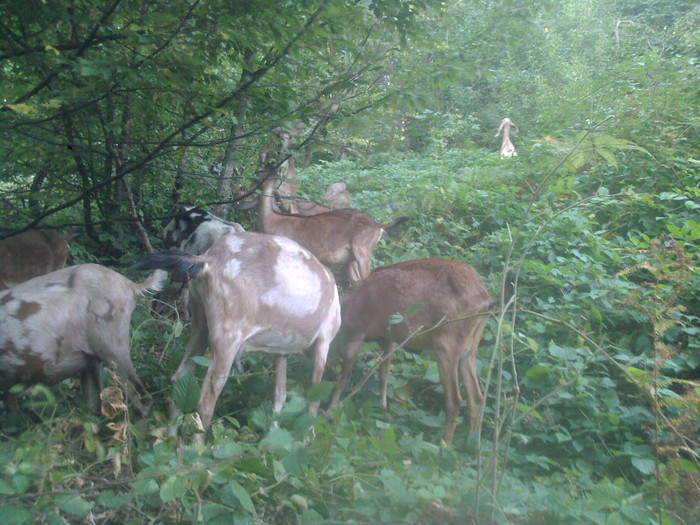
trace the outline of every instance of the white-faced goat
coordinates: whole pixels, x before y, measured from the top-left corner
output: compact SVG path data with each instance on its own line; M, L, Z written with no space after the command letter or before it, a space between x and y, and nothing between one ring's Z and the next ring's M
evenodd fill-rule
M340 309L337 289L332 273L309 252L290 239L251 232L227 234L202 255L196 256L173 250L147 255L137 265L142 268L158 268L186 273L189 277L190 301L192 316L191 333L182 362L172 378L174 382L191 371L194 365L190 358L200 354L209 346L211 361L203 382L197 409L205 429L210 425L216 402L229 376L232 364L243 351L259 351L276 355L274 411L280 411L286 396L286 356L309 350L313 360L312 383L317 383L323 375L329 345L340 325ZM173 424L178 413L173 404ZM319 405L315 403L311 407L315 413Z
M27 385L39 382L54 384L80 373L86 403L92 412L99 413L101 384L100 364L114 365L117 374L127 386L134 408L143 413L144 407L139 396L147 397L147 393L139 379L131 361L129 349L129 327L131 315L138 297L147 291L159 291L166 276L165 272L155 272L143 283L134 283L113 270L92 263L70 267L32 279L0 293L0 391L19 383Z
M517 135L518 129L509 118L506 117L501 121L498 132L494 137L498 137L502 130L503 132L503 137L500 149L500 154L505 157L518 156L514 146L510 140L510 132L511 126Z
M379 224L366 214L358 210L336 210L311 216L285 215L276 212L273 207L272 182L269 178L262 185L262 192L259 200L257 230L264 233L284 236L294 240L310 251L323 263L330 265L345 264L348 277L351 281L357 282L369 275L369 261L371 253L384 231L389 231L407 218L402 216L387 224Z
M31 229L0 240L0 290L12 287L20 283L41 275L58 270L64 267L69 253L69 243L76 235L63 236L55 231L47 229Z
M351 372L354 361L364 340L381 341L384 349L380 369L381 391L380 405L386 409L386 393L391 357L398 344L405 342L404 347L414 350L431 349L434 353L444 394L445 408L444 442L451 445L461 400L459 380L465 389L470 419L469 427L472 432L477 425L482 397L476 372L476 353L489 313L498 303L487 291L484 282L472 267L463 263L442 259L433 258L408 261L376 269L343 298L341 304L342 319L341 332L347 338L341 374L336 384L329 407L333 407L337 404ZM402 322L390 324L390 317L396 313L405 315ZM407 311L412 307L418 310L409 315Z

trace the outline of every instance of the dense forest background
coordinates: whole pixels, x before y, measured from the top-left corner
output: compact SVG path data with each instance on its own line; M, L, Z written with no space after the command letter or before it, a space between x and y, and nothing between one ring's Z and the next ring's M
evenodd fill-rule
M518 274L516 299L510 310L489 320L477 362L485 397L482 426L471 436L461 421L451 448L440 445L444 414L436 365L430 353L398 353L391 373L388 411L377 406L376 345L367 344L355 368L354 385L369 380L328 417L307 415L305 400L326 400L339 366L339 348L334 348L321 386L308 390L308 361L290 359L289 398L275 428L271 423L272 363L266 356L245 355L243 375L234 372L221 398L206 446L165 436L171 376L181 357L189 329L168 297L139 306L132 319L132 358L157 403L146 419L121 411L111 420L86 414L75 380L53 387L16 388L20 412L0 414L0 494L4 523L332 523L691 524L700 521L700 279L697 270L700 235L699 39L697 2L690 0L555 0L536 2L505 0L325 0L7 1L0 6L0 167L1 237L36 226L82 232L72 245L73 263L100 262L138 281L146 276L130 268L144 252L161 247L162 228L177 202L190 202L253 229L256 213L237 209L235 191L254 189L256 168L295 159L300 196L320 201L329 182L346 182L354 205L382 223L402 214L411 219L398 233L382 238L373 255L372 267L435 255L473 264L496 296L508 267ZM505 116L517 124L516 157L501 158L496 130Z

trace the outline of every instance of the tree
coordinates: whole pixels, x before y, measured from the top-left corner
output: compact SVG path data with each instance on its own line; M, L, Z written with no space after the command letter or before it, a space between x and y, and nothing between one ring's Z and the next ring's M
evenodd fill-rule
M27 7L16 0L3 6L1 52L3 83L7 88L0 125L3 176L9 223L25 229L48 219L57 224L83 223L90 238L97 243L101 230L117 238L122 232L115 224L161 216L170 196L192 195L199 201L231 202L233 187L254 171L260 150L269 146L274 129L308 124L310 134L327 120L328 108L373 91L392 43L404 35L425 2L386 1L351 3L317 0L282 5L274 0L259 2L184 2L147 4L117 0L97 2L48 2ZM293 152L275 150L278 164ZM307 135L299 142L308 143L312 136Z

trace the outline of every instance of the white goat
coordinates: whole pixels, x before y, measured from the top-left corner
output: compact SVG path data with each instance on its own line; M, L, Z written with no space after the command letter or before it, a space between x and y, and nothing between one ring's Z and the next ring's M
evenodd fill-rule
M502 129L503 131L503 137L500 149L500 154L505 157L518 156L514 146L510 140L510 130L512 126L514 129L514 133L517 135L518 129L509 118L505 117L501 122L497 133L494 137L498 137Z
M0 240L0 290L11 287L35 277L60 269L64 267L69 253L69 243L77 234L63 236L55 231L47 229L31 229Z
M312 383L317 383L323 375L329 345L340 325L340 309L337 289L333 275L308 251L289 239L252 232L226 234L203 255L197 256L174 250L147 255L137 265L142 268L158 268L186 273L189 278L192 317L191 334L182 362L172 378L174 382L190 371L194 365L190 358L200 354L210 345L211 363L203 381L197 409L205 429L209 426L216 402L228 378L232 364L244 351L259 351L277 355L275 383L274 410L280 412L286 396L286 356L310 349L313 357ZM179 413L172 405L173 423ZM310 406L316 411L319 403Z
M362 343L365 339L383 342L384 349L383 360L380 366L381 394L380 403L383 408L387 407L386 394L391 357L399 343L412 350L432 349L436 359L445 400L445 419L444 442L449 445L452 441L461 400L458 379L465 388L470 419L470 432L476 428L482 397L476 372L476 354L489 312L499 303L488 292L482 279L472 267L463 263L442 259L433 258L408 261L376 269L343 298L341 304L342 319L341 332L348 337L341 374L337 382L329 407L333 408L338 402ZM390 317L395 313L403 314L412 306L418 309L399 323L389 324Z
M0 389L5 390L16 383L29 384L40 382L54 384L80 373L86 403L92 412L99 413L101 384L100 363L114 364L116 373L124 380L131 395L135 390L146 399L147 394L134 369L129 352L129 330L130 318L138 297L147 291L159 291L166 276L164 272L155 272L143 283L137 284L108 268L93 263L70 267L32 279L0 293ZM135 408L143 413L144 409L138 395L132 395L131 400Z

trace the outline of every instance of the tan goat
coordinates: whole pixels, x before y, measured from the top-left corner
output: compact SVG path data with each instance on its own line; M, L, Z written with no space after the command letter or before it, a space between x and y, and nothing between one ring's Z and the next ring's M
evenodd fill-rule
M288 355L310 351L313 358L312 383L317 383L323 375L329 345L340 325L340 311L338 293L332 273L309 252L290 239L253 232L227 233L202 255L197 256L174 250L145 256L137 265L142 268L158 268L186 273L190 279L191 334L182 362L172 378L174 382L191 371L194 365L190 358L200 354L210 345L211 363L203 381L197 409L205 429L209 426L217 400L229 376L232 365L243 351L259 351L277 355L275 383L274 410L280 412L286 396L286 360ZM173 424L179 411L172 405ZM319 406L316 402L312 407L315 412Z
M345 265L348 277L352 281L357 282L369 275L369 259L373 250L383 233L404 221L407 217L400 217L388 224L379 224L366 214L358 210L336 210L311 216L285 215L277 213L273 208L273 200L272 191L274 182L269 178L262 185L262 193L259 199L257 230L266 233L284 236L294 240L309 250L323 263L329 265Z
M343 298L341 304L342 319L341 332L347 337L342 370L335 387L329 408L336 406L350 374L361 345L365 339L383 342L384 349L383 360L380 366L381 394L380 403L383 408L387 407L386 394L391 357L397 346L415 333L405 344L406 348L414 350L431 349L436 358L445 400L445 421L444 442L451 445L461 400L459 380L465 389L470 418L469 431L476 429L482 397L476 372L476 356L479 344L489 313L498 301L487 292L484 282L472 267L463 263L442 259L433 258L408 261L376 269ZM412 306L418 310L398 324L389 324L391 315L405 313Z
M143 283L137 284L108 268L93 263L70 267L32 279L0 293L0 391L18 383L27 385L39 382L54 384L77 374L81 375L83 394L90 410L99 414L101 384L100 363L115 365L115 370L128 386L130 393L135 389L140 396L148 396L134 369L129 354L129 332L130 318L138 297L147 291L159 291L166 276L165 272L155 272ZM145 412L138 395L134 395L131 400L138 411Z
M346 209L350 211L350 195L344 182L337 182L329 185L323 199L328 203L328 207L313 201L309 201L288 199L284 199L279 190L275 190L275 194L282 203L288 202L288 209L282 208L289 213L306 216L315 215L334 210Z
M45 229L31 229L0 240L0 289L9 288L35 277L63 268L69 253L69 244L76 234L65 237L53 230Z

